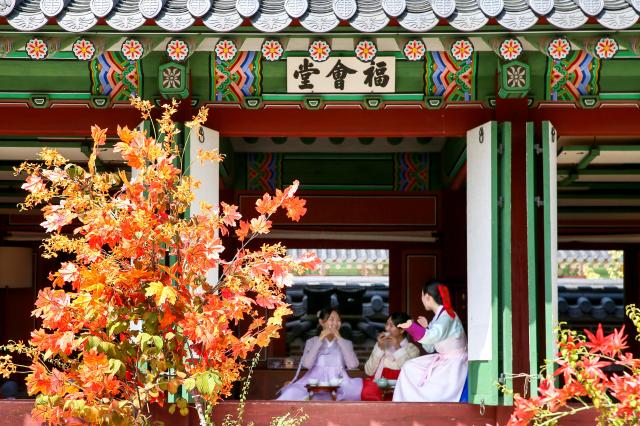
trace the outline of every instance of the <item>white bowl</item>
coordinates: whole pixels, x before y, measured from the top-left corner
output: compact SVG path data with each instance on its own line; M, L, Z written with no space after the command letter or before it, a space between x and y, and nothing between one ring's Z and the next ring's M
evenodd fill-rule
M341 384L342 380L340 379L331 379L329 383L330 383L331 386L339 386Z
M323 386L324 387L329 386L329 382L323 381L322 381L318 383L319 386Z
M393 380L389 379L390 380L387 380L388 385L391 386L395 386L397 382L397 380Z
M308 382L308 384L314 386L318 384L318 380L316 379L309 379Z

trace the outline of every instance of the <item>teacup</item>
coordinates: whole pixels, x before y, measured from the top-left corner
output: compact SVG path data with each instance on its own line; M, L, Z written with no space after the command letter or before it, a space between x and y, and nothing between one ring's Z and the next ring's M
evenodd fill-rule
M388 384L388 382L386 378L379 378L375 380L378 386L382 388L387 386Z
M316 379L309 379L308 382L309 385L316 386L318 384L318 380Z
M387 382L389 386L394 386L394 388L397 382L397 380L390 379L388 380L387 381Z

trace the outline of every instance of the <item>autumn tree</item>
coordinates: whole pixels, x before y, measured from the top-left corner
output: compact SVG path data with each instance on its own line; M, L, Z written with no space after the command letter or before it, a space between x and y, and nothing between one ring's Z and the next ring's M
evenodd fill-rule
M93 149L86 168L71 163L54 150L43 149L40 162L22 164L16 171L28 175L23 187L28 193L22 209L42 208L47 236L43 243L44 257L55 257L62 253L72 259L50 274L51 286L39 291L33 315L40 319L43 327L32 332L30 345L15 343L5 348L30 355L33 362L26 367L28 393L37 397L33 414L41 421L60 425L72 417L93 424L147 424L152 403L188 414L187 402L179 396L174 404L167 404L168 395L183 388L193 396L201 425L207 424L211 406L231 392L233 383L240 378L245 358L277 337L285 315L290 313L282 288L291 281L291 273L316 267L318 260L312 253L293 260L281 244L264 244L254 251L247 245L257 235L268 233L272 224L269 218L281 208L291 220L298 221L306 212L305 201L295 196L298 182L271 195L266 194L256 202L256 218L242 218L236 206L220 203L219 207L201 203L200 214L189 216L187 211L194 201L194 188L201 184L188 176L189 164L183 164L183 147L177 143L179 130L172 119L178 103L165 104L158 119L152 120L152 104L134 98L132 102L146 120L154 122L158 135L118 126L115 150L136 173L98 171L96 167L97 150L106 143L106 130L92 127ZM186 126L191 130L205 122L208 111L203 108ZM0 373L22 369L6 357L0 359ZM196 161L222 161L219 152L200 152ZM233 253L226 253L222 238L239 240ZM220 267L220 278L213 282L207 279L207 272ZM238 333L236 326L240 320L249 325L244 333Z

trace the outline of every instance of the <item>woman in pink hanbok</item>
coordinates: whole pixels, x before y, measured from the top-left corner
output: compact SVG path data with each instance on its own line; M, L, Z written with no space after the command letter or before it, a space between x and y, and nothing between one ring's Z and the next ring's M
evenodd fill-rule
M434 312L434 317L430 324L424 317L419 317L416 323L410 320L398 326L405 329L420 344L430 354L407 361L402 367L393 396L393 401L406 402L459 402L461 397L467 376L468 368L467 343L466 336L461 321L452 309L448 290L446 286L437 282L425 283L422 294L422 301L426 310Z
M325 383L333 385L340 384L336 396L336 400L360 400L362 388L362 379L349 377L346 370L358 368L359 362L353 348L352 342L341 337L339 332L341 321L339 313L333 309L323 309L318 314L319 323L322 328L320 334L307 340L297 373L292 382L282 388L278 400L295 401L307 400L310 396L305 386L310 383L319 384ZM332 400L331 394L327 392L318 392L313 395L313 400ZM307 373L296 381L301 367L308 369Z

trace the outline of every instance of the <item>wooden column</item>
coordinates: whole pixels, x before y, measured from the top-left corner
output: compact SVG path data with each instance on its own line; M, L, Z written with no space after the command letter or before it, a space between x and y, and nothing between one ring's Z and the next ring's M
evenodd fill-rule
M529 110L527 104L527 99L501 99L497 98L495 114L498 122L511 121L512 135L511 194L511 252L512 316L513 374L529 373L528 298L527 226L526 205L526 125ZM517 392L522 393L524 380L516 380L513 385Z

